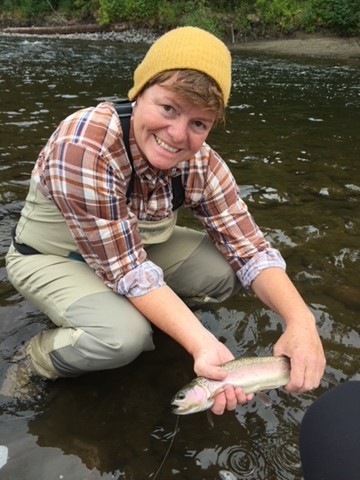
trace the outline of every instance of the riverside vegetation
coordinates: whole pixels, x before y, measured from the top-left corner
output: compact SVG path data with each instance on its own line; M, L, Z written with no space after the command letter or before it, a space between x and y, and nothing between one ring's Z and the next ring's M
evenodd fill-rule
M302 31L307 33L326 32L347 36L356 36L360 34L360 17L359 0L199 0L195 2L191 0L0 0L0 21L3 26L14 25L57 25L73 23L91 23L106 27L116 23L128 23L130 27L142 27L157 28L165 30L176 26L189 25L201 27L221 37L229 39L233 42L259 38L271 38Z

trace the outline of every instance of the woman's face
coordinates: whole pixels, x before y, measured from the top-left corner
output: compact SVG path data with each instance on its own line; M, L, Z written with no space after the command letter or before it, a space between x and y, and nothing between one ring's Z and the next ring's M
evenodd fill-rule
M135 139L139 149L148 162L155 168L164 170L172 168L182 161L190 159L200 148L206 139L215 121L215 114L204 110L203 108L186 103L178 94L170 91L163 86L173 81L169 79L161 85L157 84L151 86L137 96L134 112L134 129Z

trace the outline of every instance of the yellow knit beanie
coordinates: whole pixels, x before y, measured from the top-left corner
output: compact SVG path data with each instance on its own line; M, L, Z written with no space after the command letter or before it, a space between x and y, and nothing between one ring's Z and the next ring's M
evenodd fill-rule
M168 32L156 40L134 72L134 84L128 93L129 100L133 100L144 87L148 81L152 79L155 75L168 70L181 69L190 69L199 71L205 73L217 83L222 92L225 106L229 98L231 86L231 56L229 51L225 44L211 33L196 27L179 27Z

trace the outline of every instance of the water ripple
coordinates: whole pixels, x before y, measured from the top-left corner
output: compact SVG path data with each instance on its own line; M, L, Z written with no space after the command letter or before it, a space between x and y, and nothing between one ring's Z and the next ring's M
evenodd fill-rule
M240 441L239 444L226 447L207 448L197 454L196 459L196 464L202 468L207 469L212 466L217 466L224 470L230 471L241 478L250 478L254 480L262 479L266 468L266 464L264 456L259 452L251 449L247 441Z
M267 462L272 465L272 469L276 472L276 480L291 480L298 477L301 469L301 465L297 443L292 443L287 441L283 441L279 438L277 438L268 453Z
M218 459L218 463L221 467L229 469L244 478L248 477L253 479L257 479L257 471L264 471L265 465L265 460L263 456L257 452L249 450L249 445L246 443L238 445L229 447L220 452Z

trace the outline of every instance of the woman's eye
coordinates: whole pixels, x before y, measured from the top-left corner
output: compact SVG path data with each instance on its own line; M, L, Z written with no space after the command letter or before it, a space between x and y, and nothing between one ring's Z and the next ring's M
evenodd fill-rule
M207 125L205 124L201 121L194 121L193 124L196 130L200 130L203 131L207 129Z
M168 113L172 113L174 112L174 108L170 105L165 104L162 106L165 112Z

